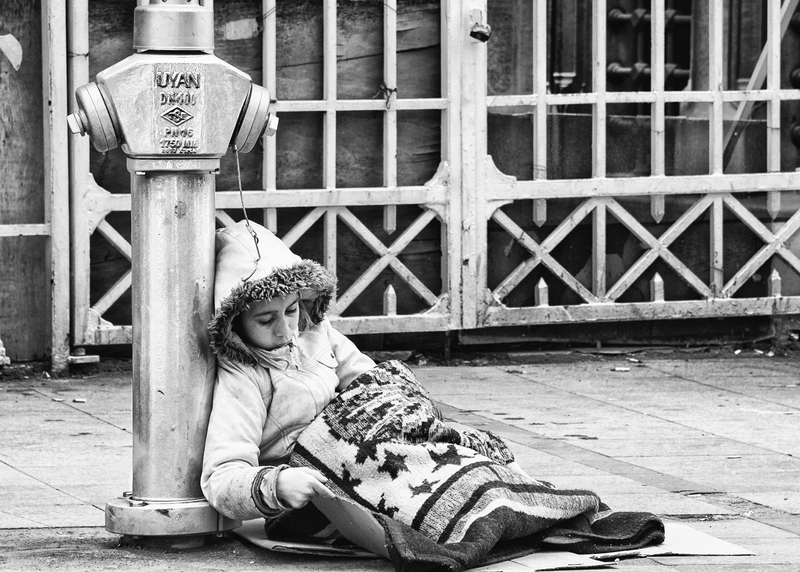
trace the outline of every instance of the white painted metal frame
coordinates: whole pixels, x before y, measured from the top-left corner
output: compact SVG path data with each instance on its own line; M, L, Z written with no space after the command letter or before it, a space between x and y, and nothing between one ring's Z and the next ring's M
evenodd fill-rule
M69 228L69 198L67 185L69 164L67 154L67 128L65 119L67 114L67 98L64 89L67 82L65 63L67 56L67 20L64 3L52 0L43 0L41 8L44 159L44 222L40 224L0 224L0 237L27 236L43 236L48 237L45 255L46 267L49 273L48 299L50 312L50 342L51 369L58 373L67 366L69 354L69 310L70 306ZM0 367L8 362L0 340Z
M62 90L66 84L67 34L67 22L65 5L61 2L49 0L42 2L43 75L43 93L45 148L45 221L51 227L47 262L51 272L50 295L51 319L51 367L56 373L66 368L69 355L69 303L70 299L69 280L70 273L69 258L69 195L68 191L69 165L67 152L68 136L65 118L67 114L67 94Z
M787 222L762 223L742 203L736 195L766 190L768 213L774 221L781 209L780 191L800 188L800 172L780 172L780 101L800 100L800 90L780 90L780 40L799 1L768 0L768 42L746 91L723 90L723 0L710 0L709 40L711 87L708 91L665 91L665 0L653 0L651 14L652 89L647 92L607 92L605 88L606 0L596 0L593 7L593 91L587 94L551 94L546 91L545 58L538 57L547 46L546 0L533 0L534 63L534 93L487 97L486 46L468 39L463 46L465 60L464 115L477 119L465 128L465 139L477 140L464 157L465 213L475 217L475 226L467 222L463 233L464 263L464 327L691 317L783 314L800 312L800 296L781 296L778 272L771 274L769 295L761 298L732 298L773 254L800 273L800 259L784 245L800 227L800 211L792 211ZM588 104L593 106L591 179L546 181L547 164L546 106ZM651 177L612 179L606 178L606 106L615 103L647 103L651 104ZM709 139L709 175L665 177L665 104L672 102L701 102L710 104ZM485 118L492 107L525 106L533 107L534 181L521 181L500 172L487 152ZM730 138L723 133L723 103L738 102L738 118L745 117L754 101L767 101L768 155L766 174L724 175L723 155ZM723 206L766 243L726 284L723 277ZM614 284L606 285L606 216L608 211L647 247L644 253ZM592 279L589 289L553 258L552 251L575 227L590 216L593 230ZM547 219L547 200L562 198L586 199L539 244L499 208L522 199L534 199L533 222L541 226ZM488 220L493 220L527 251L530 256L493 289L486 288L489 263L486 254ZM619 304L618 298L659 258L668 265L700 296L699 300L665 301L662 277L655 273L651 281L651 302ZM669 250L670 244L707 211L710 215L710 268L707 282L696 275ZM704 195L657 238L617 201L618 197L649 196L653 222L662 221L665 195ZM502 300L541 264L581 298L582 304L551 307L548 298L549 285L542 280L534 288L534 307L507 307ZM465 18L485 17L486 0L471 0L464 5ZM468 92L483 94L475 99L465 97ZM767 89L760 89L766 76ZM466 180L474 171L476 180Z
M95 231L100 232L126 259L131 260L131 245L104 218L114 211L130 212L131 206L130 194L112 194L98 185L89 171L90 142L88 137L71 137L69 141L71 216L71 227L70 231L72 275L72 336L75 347L132 343L132 327L128 325L115 325L104 319L103 314L132 286L130 269L93 305L90 300L90 237ZM76 89L90 81L88 56L89 50L88 0L68 0L67 5L69 23L68 94L74 94ZM70 112L75 110L75 99L70 95Z
M323 150L323 189L280 190L276 182L276 138L264 138L263 189L242 192L246 209L263 209L266 226L275 231L281 208L308 207L310 212L281 238L291 247L321 217L324 222L324 265L335 272L337 263L336 243L338 222L343 222L375 252L378 258L332 305L331 320L345 334L450 330L459 327L461 303L457 285L461 282L459 265L461 205L458 193L461 178L460 131L460 53L455 47L462 33L458 0L442 1L442 93L440 98L400 99L390 90L388 99L337 100L337 9L335 0L324 1L324 73L323 100L313 101L278 101L271 108L279 115L295 112L319 112L325 114ZM74 313L73 332L75 346L132 343L132 330L130 325L114 325L102 316L131 286L130 271L92 305L89 298L89 237L94 231L100 232L123 256L130 260L130 245L104 218L114 211L130 212L130 194L112 194L98 186L89 172L89 144L86 139L72 140L71 161L73 167L70 180L73 200L72 219ZM384 115L384 186L380 188L336 188L336 113L349 111L382 111ZM397 186L397 112L407 110L440 110L442 114L442 160L436 175L424 185ZM395 293L390 286L384 293L384 315L376 316L340 317L343 312L387 265L429 306L425 312L398 316ZM442 229L442 294L433 293L397 258L403 249L434 219L440 220ZM87 0L70 0L71 30L69 93L88 81L88 43ZM278 17L275 0L263 0L263 76L271 95L276 93L277 54L275 41ZM384 84L390 88L396 87L397 9L396 0L384 1ZM389 234L400 233L391 245L385 246L349 209L367 205L384 205L384 228ZM226 211L241 209L239 192L216 193L217 220L226 226L234 221ZM396 206L419 205L424 211L407 229L396 229Z

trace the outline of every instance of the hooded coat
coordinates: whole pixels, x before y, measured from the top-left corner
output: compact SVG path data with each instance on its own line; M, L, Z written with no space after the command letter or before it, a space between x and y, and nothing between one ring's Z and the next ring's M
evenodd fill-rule
M215 314L209 326L210 344L217 357L217 376L205 447L201 485L204 494L214 508L229 518L244 520L279 515L284 509L276 495L277 478L299 435L342 388L362 373L374 367L374 362L357 350L354 344L331 326L325 315L336 286L334 277L315 261L301 259L270 231L255 223L241 222L216 232ZM285 296L299 291L309 322L294 334L292 343L276 350L248 345L234 330L234 320L251 302Z

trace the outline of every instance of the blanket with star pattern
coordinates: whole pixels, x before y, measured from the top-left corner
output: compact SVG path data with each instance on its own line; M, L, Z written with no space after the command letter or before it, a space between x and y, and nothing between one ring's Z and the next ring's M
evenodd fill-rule
M663 541L663 523L650 513L612 513L593 492L582 490L559 490L508 465L515 459L504 442L489 432L448 424L409 368L397 360L382 363L356 379L332 401L301 435L295 447L289 464L317 469L329 479L327 485L336 495L371 511L383 526L389 553L397 571L449 570L455 571L539 550L549 542L578 553L631 548Z

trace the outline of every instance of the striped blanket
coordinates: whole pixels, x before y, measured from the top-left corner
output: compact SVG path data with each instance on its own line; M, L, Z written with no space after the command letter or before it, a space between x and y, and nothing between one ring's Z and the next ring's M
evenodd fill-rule
M558 490L509 466L514 457L502 440L488 432L449 426L412 372L399 361L384 362L355 380L335 398L300 436L289 464L317 469L329 479L328 486L338 496L371 511L384 527L388 550L397 570L458 570L538 550L549 541L567 550L586 552L632 548L663 540L663 525L655 516L645 513L612 513L593 492L582 490Z

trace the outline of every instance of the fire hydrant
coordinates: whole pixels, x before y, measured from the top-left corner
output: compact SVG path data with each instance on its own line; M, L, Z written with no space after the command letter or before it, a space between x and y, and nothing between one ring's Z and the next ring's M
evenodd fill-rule
M89 135L94 146L103 153L121 144L131 174L133 334L133 489L106 504L106 529L113 533L132 536L198 536L232 529L239 524L220 515L204 500L200 485L203 452L213 389L216 362L209 348L206 327L213 311L215 205L215 178L222 157L233 143L242 153L251 150L264 134L274 134L278 119L269 113L270 95L266 89L251 83L249 76L214 56L213 8L211 0L141 0L134 13L134 48L137 53L97 74L96 81L76 89L77 110L67 118L72 133Z

